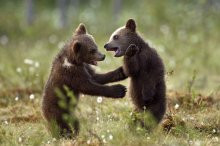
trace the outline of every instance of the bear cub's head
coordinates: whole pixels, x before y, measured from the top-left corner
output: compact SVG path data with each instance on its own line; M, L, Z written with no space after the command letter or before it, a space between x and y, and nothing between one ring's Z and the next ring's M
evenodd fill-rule
M68 60L73 63L80 64L86 63L89 64L93 65L97 65L97 61L102 61L105 59L105 55L99 52L95 41L92 35L88 34L86 29L85 25L81 23L75 31L69 45L68 50Z
M108 51L115 51L115 57L120 57L124 55L127 49L130 45L131 44L135 42L133 42L135 39L137 34L136 31L136 24L134 20L133 19L129 19L126 24L125 26L119 28L114 32L113 33L110 38L108 42L104 45L104 48Z

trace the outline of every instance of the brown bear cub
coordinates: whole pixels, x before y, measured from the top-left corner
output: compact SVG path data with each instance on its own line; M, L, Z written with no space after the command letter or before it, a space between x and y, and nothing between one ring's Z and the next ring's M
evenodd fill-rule
M117 81L125 79L126 77L123 73L122 66L114 71L104 74L98 74L94 72L90 65L97 65L97 61L102 61L106 57L98 51L95 41L92 36L87 33L84 24L80 24L73 35L71 39L61 50L55 58L52 64L51 74L50 72L49 78L45 86L43 97L42 108L44 117L49 123L55 121L59 129L60 129L59 134L62 136L74 135L78 134L79 130L79 122L69 123L64 120L63 117L64 114L70 114L68 110L64 109L59 106L59 98L55 91L57 89L59 89L65 97L67 104L70 100L65 90L65 86L66 87L71 90L76 98L77 99L81 93L96 96L102 96L116 98L121 98L125 96L126 92L126 88L122 85L118 84L109 86L103 84Z
M117 29L111 36L109 41L104 47L108 51L115 51L115 57L124 56L124 62L123 69L125 74L131 78L130 85L130 95L136 107L136 111L144 111L145 109L150 112L155 119L158 124L161 121L165 113L166 109L166 88L164 74L165 74L164 67L163 63L160 57L157 53L155 49L151 48L142 38L136 31L136 25L134 19L129 19L124 27Z

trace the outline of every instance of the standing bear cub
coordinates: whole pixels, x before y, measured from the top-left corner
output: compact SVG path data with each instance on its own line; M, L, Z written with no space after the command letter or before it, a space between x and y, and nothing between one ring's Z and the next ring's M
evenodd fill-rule
M68 121L64 120L64 115L70 115L70 111L68 109L64 109L59 106L59 98L55 91L58 89L64 95L64 99L66 103L70 103L71 99L65 91L66 87L72 91L77 100L80 94L80 93L97 96L102 96L116 98L121 98L125 96L126 90L124 86L119 84L115 85L108 86L104 84L121 80L125 79L126 77L123 73L122 66L114 71L104 74L98 74L94 72L90 65L97 65L97 61L102 61L106 57L98 51L95 41L91 35L87 34L84 24L80 24L73 35L71 39L61 50L55 58L52 64L52 68L47 82L44 89L42 107L44 117L49 123L49 127L52 122L55 122L58 126L60 136L70 136L78 134L79 130L79 122L75 120L72 124Z
M136 107L136 111L144 111L145 109L150 112L155 119L158 124L161 121L166 110L166 98L165 96L166 92L166 88L164 76L164 66L162 61L155 49L151 48L141 37L136 31L136 25L134 19L129 19L124 27L117 29L111 36L109 41L104 47L108 51L115 51L115 57L124 56L124 60L123 69L125 74L131 78L130 85L130 95Z

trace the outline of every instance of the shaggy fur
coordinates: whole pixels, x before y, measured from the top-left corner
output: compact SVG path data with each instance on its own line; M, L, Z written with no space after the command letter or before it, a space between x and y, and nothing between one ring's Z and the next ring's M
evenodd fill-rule
M64 89L64 85L68 87L74 94L78 100L80 93L96 96L102 96L116 98L120 98L124 97L126 92L126 88L120 84L109 86L103 84L117 81L125 79L127 77L123 74L123 70L121 67L111 72L104 74L96 74L90 66L90 64L96 65L98 63L95 61L100 61L104 60L105 56L98 51L97 46L92 36L86 33L86 29L84 25L80 24L73 36L71 40L64 46L55 58L53 62L51 72L50 74L44 90L42 108L44 117L49 123L55 121L59 127L61 136L76 134L74 135L78 134L79 130L79 124L78 120L73 123L67 123L63 118L63 114L70 114L70 111L63 109L58 105L59 99L55 93L55 89L58 88L65 95L65 99L68 104L70 100ZM73 127L74 131L71 130L71 126Z
M139 35L136 31L136 25L134 19L129 19L124 27L119 28L114 32L110 38L109 42L104 46L108 51L115 51L115 57L124 56L124 62L123 67L125 74L131 78L130 85L130 95L137 110L142 111L145 109L149 111L155 118L157 122L161 121L166 110L166 100L165 96L166 92L166 88L164 76L165 72L163 63L161 59L157 53L155 49L151 48Z

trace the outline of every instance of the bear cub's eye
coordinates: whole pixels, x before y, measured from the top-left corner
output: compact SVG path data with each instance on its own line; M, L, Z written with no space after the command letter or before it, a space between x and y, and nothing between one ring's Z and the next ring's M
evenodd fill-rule
M116 40L120 37L118 35L114 35L113 38L115 40Z
M96 49L91 49L89 52L92 54L96 53Z

